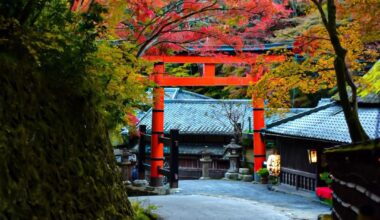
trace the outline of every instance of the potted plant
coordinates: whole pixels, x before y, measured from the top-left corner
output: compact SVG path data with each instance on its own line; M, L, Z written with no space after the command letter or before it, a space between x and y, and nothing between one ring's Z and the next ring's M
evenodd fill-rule
M326 172L324 172L320 174L320 179L326 183L328 185L324 187L316 187L316 194L319 199L330 206L332 206L332 196L333 192L331 188L331 185L333 181L330 175L330 173Z
M257 172L260 177L262 185L263 184L267 184L268 182L268 180L269 172L267 168L260 168Z

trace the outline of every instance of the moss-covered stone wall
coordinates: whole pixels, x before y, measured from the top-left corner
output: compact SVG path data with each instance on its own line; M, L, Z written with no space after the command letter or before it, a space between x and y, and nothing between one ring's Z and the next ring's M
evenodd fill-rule
M2 58L0 76L0 219L127 219L133 216L125 189L117 172L112 150L102 118L97 111L91 90L80 84L75 85L62 81L56 81L28 66L27 62L20 60L18 65L5 65L6 61Z

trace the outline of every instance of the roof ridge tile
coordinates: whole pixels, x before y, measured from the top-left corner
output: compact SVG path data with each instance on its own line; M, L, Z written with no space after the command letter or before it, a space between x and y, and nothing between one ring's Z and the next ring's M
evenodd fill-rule
M276 121L272 123L267 125L267 126L264 130L289 122L307 115L309 115L328 108L338 104L336 102L332 102L327 104L319 106L318 106L307 111L299 113L293 116L288 117L284 119Z

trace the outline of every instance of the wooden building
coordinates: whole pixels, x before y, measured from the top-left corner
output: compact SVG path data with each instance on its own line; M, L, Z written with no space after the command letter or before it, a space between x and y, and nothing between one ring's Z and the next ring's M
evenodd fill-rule
M350 219L354 220L359 219L380 219L380 165L379 161L380 155L380 139L369 141L365 143L347 145L331 148L326 151L326 158L331 170L332 178L332 188L334 192L333 197L333 204L332 211L333 219Z
M262 135L264 135L266 140L272 142L278 149L281 156L281 183L293 186L298 189L302 189L314 191L317 186L323 186L324 184L319 177L320 173L330 171L324 155L322 154L325 149L338 145L351 143L351 139L349 135L348 129L341 106L338 102L323 99L319 106L310 110L276 122L268 125L266 129L262 130ZM380 107L379 102L360 100L358 113L360 120L365 130L371 139L379 138L380 134ZM317 154L317 163L310 163L308 155L314 149Z

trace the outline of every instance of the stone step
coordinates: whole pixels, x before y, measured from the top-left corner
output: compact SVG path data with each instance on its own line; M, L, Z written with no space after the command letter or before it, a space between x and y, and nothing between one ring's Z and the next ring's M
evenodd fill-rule
M142 186L148 186L148 182L145 180L134 180L132 183L133 186L141 187Z
M253 176L251 175L241 175L241 180L245 182L252 182L253 180Z
M239 168L239 173L242 174L249 174L249 169L247 168Z
M232 173L228 172L226 173L225 174L225 178L228 179L233 180L237 180L238 178L238 173Z

